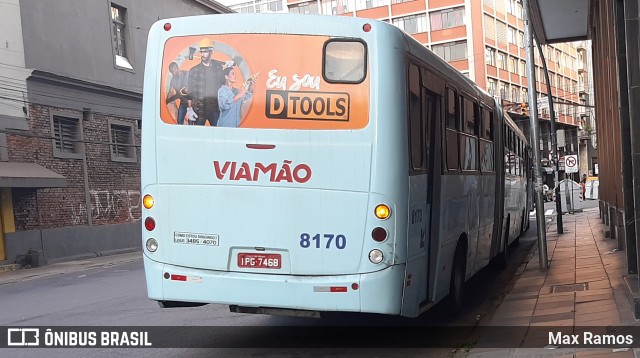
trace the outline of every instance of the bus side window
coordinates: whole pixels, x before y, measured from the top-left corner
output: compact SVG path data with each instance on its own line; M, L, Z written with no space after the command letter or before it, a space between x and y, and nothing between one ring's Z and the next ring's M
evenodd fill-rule
M493 138L493 113L486 108L482 107L480 110L481 116L480 130L481 134L480 145L480 168L483 173L487 172L489 173L494 171Z
M408 93L409 97L409 117L410 139L410 143L411 163L413 170L421 170L425 168L424 161L424 126L422 122L420 92L420 73L419 69L414 63L409 64L408 79L409 89Z
M447 111L445 127L445 141L443 147L446 147L445 154L446 152L446 167L448 171L459 171L459 164L458 128L457 124L458 114L458 107L457 95L454 89L449 88L447 91Z
M462 129L459 135L460 139L459 139L461 158L461 169L465 171L476 171L478 168L478 152L476 116L476 104L471 100L466 97L462 96L460 98L461 102L462 116L461 115Z
M505 123L504 128L504 145L505 151L504 149L505 157L505 173L508 177L511 171L511 156L512 154L510 150L510 130L509 128Z
M432 137L431 139L431 134L435 126L436 121L440 119L440 108L441 96L437 95L426 88L422 86L422 111L424 130L424 145L426 149L426 154L425 161L432 159L430 154L432 150L431 146ZM426 162L427 170L430 164Z
M481 123L482 138L491 141L493 140L493 113L487 109L486 108L482 108L482 125Z
M521 165L520 142L520 138L514 135L515 143L515 161L516 159L515 167L516 173L515 173L518 177L522 174L520 169Z

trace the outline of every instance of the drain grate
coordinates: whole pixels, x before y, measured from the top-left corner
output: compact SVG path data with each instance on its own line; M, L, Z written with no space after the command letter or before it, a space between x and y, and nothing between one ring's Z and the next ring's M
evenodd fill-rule
M588 283L576 283L578 284L573 284L559 285L551 286L551 293L552 293L575 292L588 290Z

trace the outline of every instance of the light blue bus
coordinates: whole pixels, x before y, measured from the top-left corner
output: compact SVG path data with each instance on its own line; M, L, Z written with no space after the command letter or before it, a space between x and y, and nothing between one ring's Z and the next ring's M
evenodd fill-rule
M216 303L229 305L232 311L318 317L325 312L363 312L415 317L448 296L453 309L463 305L464 282L492 261L505 261L509 244L528 228L527 191L530 186L530 152L526 138L494 99L442 60L393 25L367 19L279 14L228 14L162 20L150 29L145 70L142 139L143 245L148 297L166 308Z

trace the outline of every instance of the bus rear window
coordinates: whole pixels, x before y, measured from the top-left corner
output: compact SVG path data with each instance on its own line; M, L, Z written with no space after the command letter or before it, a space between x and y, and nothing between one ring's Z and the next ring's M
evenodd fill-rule
M325 44L324 53L324 60L323 75L326 81L330 83L361 83L364 79L366 75L366 53L364 43L357 41L331 40Z

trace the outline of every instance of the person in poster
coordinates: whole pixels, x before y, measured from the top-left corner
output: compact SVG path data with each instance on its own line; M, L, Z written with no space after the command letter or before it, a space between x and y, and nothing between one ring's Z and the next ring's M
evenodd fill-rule
M228 67L223 70L225 84L218 90L218 101L221 112L220 118L218 122L218 127L238 127L240 123L240 115L242 103L252 97L255 80L255 76L250 79L239 88L234 88L233 86L237 81L234 67Z
M185 117L187 113L188 103L187 94L188 78L189 72L181 70L176 62L172 62L169 66L169 71L172 75L169 92L167 93L166 104L168 104L177 100L180 102L175 105L178 107L178 111L176 119L177 123L181 125L185 123Z
M208 121L211 126L216 126L220 115L220 111L218 103L218 90L224 83L224 78L222 72L226 62L215 60L212 57L214 49L214 42L206 38L200 41L199 45L201 56L201 63L195 66L189 71L188 92L188 107L193 109L197 116L196 125L204 125Z

